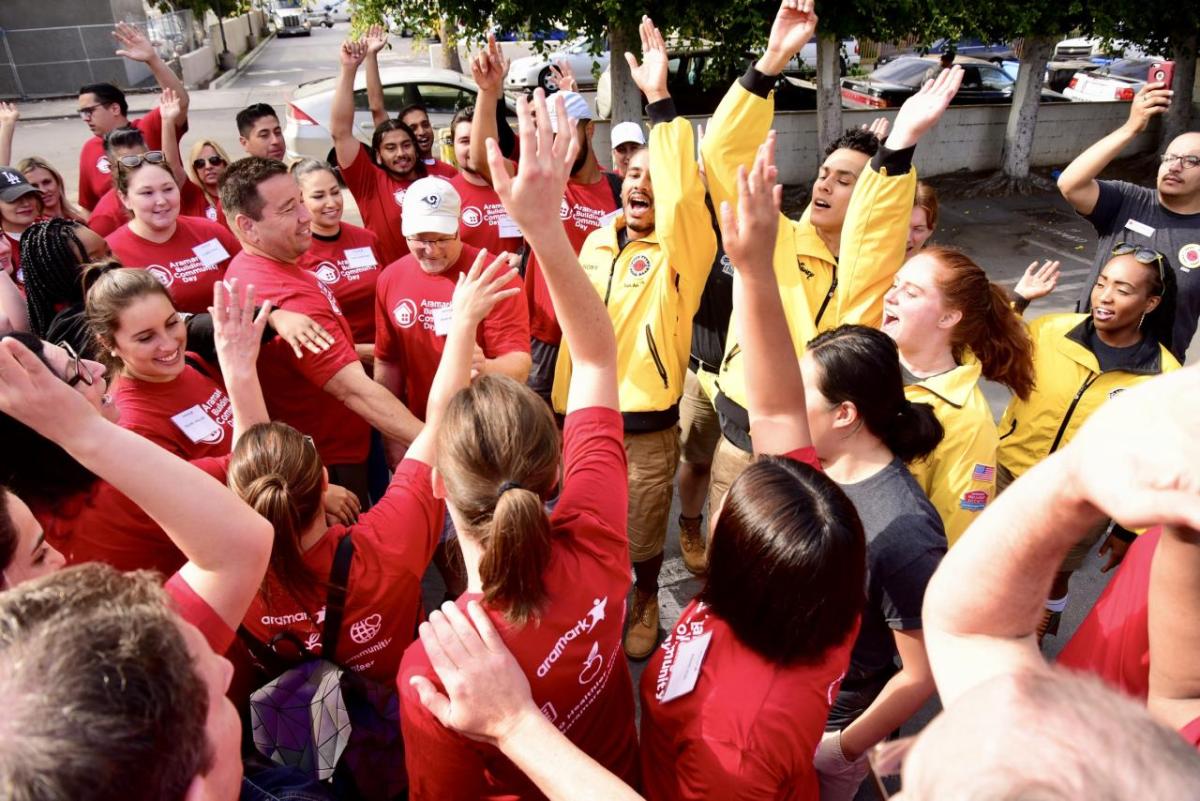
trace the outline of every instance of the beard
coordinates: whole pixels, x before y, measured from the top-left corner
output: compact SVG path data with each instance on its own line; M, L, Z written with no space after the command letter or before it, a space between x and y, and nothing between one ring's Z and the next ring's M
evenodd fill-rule
M584 136L579 153L571 169L571 175L574 176L583 168L589 154L591 145L588 138Z

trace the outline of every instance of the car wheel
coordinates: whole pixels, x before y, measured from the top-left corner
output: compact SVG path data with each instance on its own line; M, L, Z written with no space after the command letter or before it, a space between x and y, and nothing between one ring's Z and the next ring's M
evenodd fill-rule
M552 77L550 67L548 66L538 74L538 85L548 94L556 92L558 88Z

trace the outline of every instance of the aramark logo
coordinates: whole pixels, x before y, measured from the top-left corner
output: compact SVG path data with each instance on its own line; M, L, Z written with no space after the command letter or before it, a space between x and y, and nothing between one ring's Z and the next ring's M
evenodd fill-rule
M605 612L608 599L606 597L602 599L595 599L593 608L570 629L560 636L549 654L537 669L538 678L545 677L571 642L581 636L589 633L606 617Z

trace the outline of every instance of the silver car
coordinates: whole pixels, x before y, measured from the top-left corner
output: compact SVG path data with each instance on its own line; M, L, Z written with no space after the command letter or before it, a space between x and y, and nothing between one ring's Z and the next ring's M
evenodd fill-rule
M455 71L419 66L385 66L380 69L386 110L391 117L407 106L418 103L425 106L435 130L447 127L458 110L474 104L478 89L470 79ZM336 78L331 77L300 84L286 104L284 134L288 157L308 157L325 160L332 146L332 139L328 128ZM365 74L359 71L354 84L354 136L369 145L375 128L367 99Z
M536 55L518 58L511 62L504 84L505 92L530 92L539 86L548 92L556 91L557 87L552 76L550 67L553 62L565 61L569 64L581 89L596 86L597 76L608 68L610 57L607 40L594 43L597 52L593 53L593 40L581 37L544 56ZM598 68L593 72L594 65Z

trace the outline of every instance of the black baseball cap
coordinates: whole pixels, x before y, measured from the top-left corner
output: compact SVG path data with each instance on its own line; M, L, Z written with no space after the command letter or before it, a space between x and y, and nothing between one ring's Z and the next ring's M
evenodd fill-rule
M38 190L29 183L22 173L11 167L5 166L0 168L0 201L13 202L27 194L38 194Z

